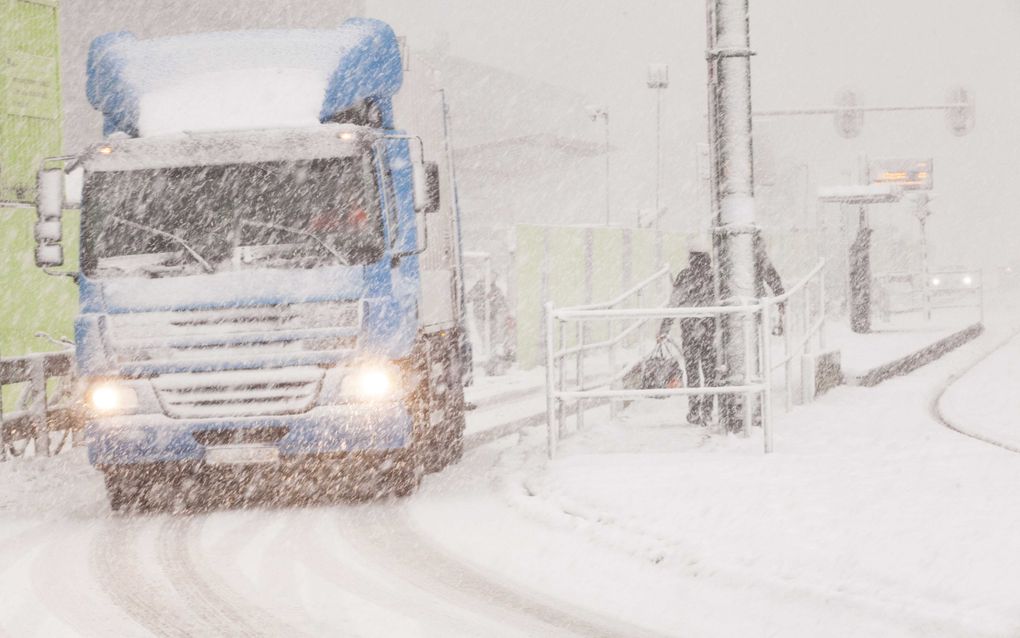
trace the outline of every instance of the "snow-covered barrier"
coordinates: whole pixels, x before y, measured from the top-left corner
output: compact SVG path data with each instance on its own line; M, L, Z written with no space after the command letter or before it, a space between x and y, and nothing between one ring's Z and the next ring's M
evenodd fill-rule
M192 131L311 126L324 122L366 118L380 128L393 128L392 98L402 86L403 69L399 44L390 26L380 21L354 17L335 29L271 30L224 33L205 33L141 40L129 32L111 32L92 40L87 63L87 96L92 105L104 114L104 134L119 132L135 137Z

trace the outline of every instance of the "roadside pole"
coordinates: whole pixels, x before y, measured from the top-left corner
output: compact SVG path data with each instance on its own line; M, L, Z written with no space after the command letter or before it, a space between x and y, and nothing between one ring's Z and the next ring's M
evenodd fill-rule
M754 245L758 229L755 223L750 62L748 0L707 0L707 45L709 112L709 134L712 170L713 247L717 293L721 305L738 305L756 297ZM746 371L758 369L757 362L747 359L757 356L757 330L745 330L744 322L754 320L742 314L727 314L720 321L720 374L723 385L740 385L753 382ZM744 430L745 398L742 394L720 396L720 418L727 431Z

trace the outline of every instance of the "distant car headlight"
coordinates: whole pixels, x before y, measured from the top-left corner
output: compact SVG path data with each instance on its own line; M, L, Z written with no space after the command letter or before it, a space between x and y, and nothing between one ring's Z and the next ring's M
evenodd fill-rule
M931 279L931 285L936 287L941 285L941 279L937 277L935 277Z
M116 382L101 382L90 387L87 393L87 403L96 413L109 414L133 410L138 407L138 397L136 391L132 388Z
M367 364L362 367L356 368L346 374L341 383L341 393L348 400L368 402L376 402L392 400L401 395L403 390L400 370L394 366L385 364Z
M964 275L962 278L962 283L963 285L968 287L972 285L973 283L973 279L971 275Z

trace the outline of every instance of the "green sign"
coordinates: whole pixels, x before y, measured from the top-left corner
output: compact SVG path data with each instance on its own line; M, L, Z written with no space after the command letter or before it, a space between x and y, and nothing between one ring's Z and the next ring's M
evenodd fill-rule
M57 63L54 58L29 54L19 51L9 51L6 55L7 68L6 73L5 110L7 114L12 115L53 120L59 119L59 94L56 86L57 72Z

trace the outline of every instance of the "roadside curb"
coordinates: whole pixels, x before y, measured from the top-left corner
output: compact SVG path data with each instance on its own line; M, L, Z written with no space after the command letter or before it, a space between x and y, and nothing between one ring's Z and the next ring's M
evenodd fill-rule
M958 423L948 418L942 410L941 405L942 398L954 384L1019 335L1020 332L1013 332L1010 336L983 354L975 361L961 371L950 376L942 386L935 394L930 406L930 413L945 427L960 434L985 443L999 447L1008 451L1020 454L1020 448L1002 442L985 435L975 433L963 427Z
M946 354L975 339L983 333L985 329L983 323L977 322L911 354L896 360L871 369L863 374L846 377L846 385L869 387L873 387L891 378L907 374L942 357Z

